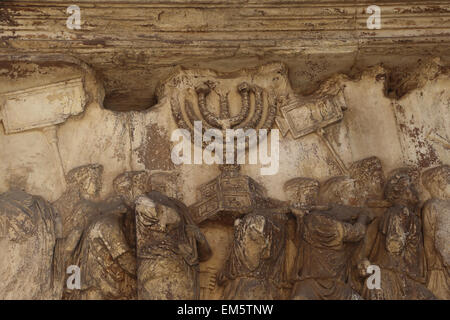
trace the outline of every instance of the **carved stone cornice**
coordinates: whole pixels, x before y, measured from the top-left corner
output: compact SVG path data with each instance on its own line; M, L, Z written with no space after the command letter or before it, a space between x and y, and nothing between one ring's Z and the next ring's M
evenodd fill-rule
M263 1L259 0L205 1L150 1L77 0L77 4L81 9L81 30L70 30L66 26L68 4L64 1L46 0L39 1L19 0L6 0L2 2L0 45L0 54L71 54L83 60L104 75L106 87L106 106L112 109L143 109L152 104L157 83L169 73L172 66L181 64L192 67L199 63L207 67L233 68L238 69L248 65L247 59L252 59L252 65L260 64L260 59L284 61L290 68L306 62L307 74L292 74L294 81L302 84L309 77L315 80L324 72L343 71L359 61L367 65L368 58L377 61L394 56L447 56L450 48L450 9L448 1L376 1L381 8L381 30L367 30L366 20L369 16L365 10L373 1ZM315 55L319 61L327 61L328 69L319 65L319 72L313 68L315 64L304 61L313 59ZM213 64L212 60L221 60Z

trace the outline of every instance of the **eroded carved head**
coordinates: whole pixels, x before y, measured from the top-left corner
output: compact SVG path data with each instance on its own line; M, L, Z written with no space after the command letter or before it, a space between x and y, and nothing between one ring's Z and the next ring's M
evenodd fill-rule
M450 165L442 165L440 166L426 170L422 175L422 182L424 186L433 198L444 199L450 199Z
M136 200L136 210L139 214L140 219L140 223L145 227L151 227L160 231L164 232L180 223L181 219L177 212L172 208L165 206L157 204L152 200L146 196L139 196Z
M395 170L392 172L387 181L384 190L384 194L387 200L394 204L409 205L416 205L419 200L418 193L416 189L415 184L417 180L418 174L417 170L409 167L404 167Z
M347 176L338 176L330 179L325 182L320 189L320 194L319 199L322 204L334 204L352 206L357 206L359 203L358 198L358 191L355 180Z
M150 177L150 183L152 191L157 191L169 197L177 199L182 201L182 197L178 187L177 178L174 174L169 173L165 172L159 172L153 173Z
M355 179L358 191L360 198L365 200L370 199L378 199L382 198L383 194L383 189L385 181L384 175L381 162L379 158L373 156L353 163L350 169L350 176Z
M148 174L144 171L130 171L123 173L116 177L113 182L113 187L116 194L122 196L124 200L128 206L133 207L136 198L149 191Z
M291 205L296 204L307 206L315 205L318 199L319 192L320 186L318 181L310 178L298 177L292 179L288 181L284 184L284 190L287 195L288 200Z
M103 166L99 164L90 164L82 166L73 169L69 171L66 178L70 189L79 191L81 197L85 199L92 200L98 197L100 190L101 192L102 182Z

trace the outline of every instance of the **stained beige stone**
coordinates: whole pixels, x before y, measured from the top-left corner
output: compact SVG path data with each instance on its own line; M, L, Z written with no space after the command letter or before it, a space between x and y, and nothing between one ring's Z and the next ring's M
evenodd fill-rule
M449 165L444 165L425 171L422 177L423 183L433 198L427 201L422 209L424 240L424 246L427 269L427 286L438 298L449 300L450 288L448 275L449 273L449 260L450 256L448 243L449 225L449 178Z
M66 28L67 8L52 1L3 0L0 15L0 254L0 299L449 299L449 182L450 146L449 9L447 1L420 4L401 1L382 3L382 29L367 30L365 4L344 0L329 2L279 1L276 6L266 1L193 2L189 1L79 1L82 22L79 31ZM267 130L268 137L231 147L235 153L243 150L244 161L235 154L231 164L205 160L226 160L226 156L195 136L211 129L227 138L227 129ZM80 266L81 288L67 288L68 266ZM370 265L381 269L381 289L369 288ZM174 161L174 149L190 155L191 163ZM262 163L261 151L267 151L269 162ZM183 140L188 148L177 149ZM249 161L256 154L256 165Z
M54 256L54 250L56 239L61 237L61 220L56 211L47 201L40 197L31 195L19 190L4 193L0 195L0 249L2 253L2 258L0 263L1 291L1 299L59 299L59 284L53 276Z

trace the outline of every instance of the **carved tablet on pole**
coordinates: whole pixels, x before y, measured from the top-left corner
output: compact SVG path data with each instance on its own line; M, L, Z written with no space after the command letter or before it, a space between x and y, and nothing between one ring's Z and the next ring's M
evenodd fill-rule
M55 155L56 160L60 173L62 186L64 187L66 183L65 178L65 172L58 145L57 129L56 125L63 123L71 116L77 115L83 112L86 100L82 79L77 78L46 85L5 93L0 95L0 119L3 123L6 134L18 133L34 129L40 129L45 136L50 147Z
M338 122L343 118L343 108L345 111L345 99L341 90L336 96L316 99L303 99L295 98L290 100L286 105L281 108L281 112L284 118L277 117L276 120L277 124L283 135L283 137L290 130L294 138L299 138L316 131L333 123Z
M289 99L285 105L279 109L284 117L277 117L275 120L283 136L285 136L290 131L295 139L300 138L311 133L316 133L321 139L327 147L343 174L348 174L348 170L340 157L326 138L324 134L324 128L329 125L339 122L343 119L343 110L347 110L345 98L342 90L339 90L336 95L315 96L307 98L302 98L296 97Z

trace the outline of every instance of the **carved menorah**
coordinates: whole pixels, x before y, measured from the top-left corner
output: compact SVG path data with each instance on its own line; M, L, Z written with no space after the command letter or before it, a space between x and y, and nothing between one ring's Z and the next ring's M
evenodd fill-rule
M275 103L264 104L264 89L256 85L251 85L244 81L238 85L237 89L241 97L241 107L239 113L233 116L231 115L228 94L218 94L219 98L219 110L218 115L214 113L212 108L208 105L207 100L208 96L214 88L212 82L207 81L195 88L198 104L196 109L192 102L187 99L185 100L184 111L181 109L181 105L178 100L174 98L171 100L172 112L179 127L195 132L194 121L202 121L202 134L209 129L216 129L221 130L224 137L226 137L226 129L241 129L245 130L250 129L265 129L270 130L274 123L277 110L277 107ZM254 106L251 105L250 94L254 94ZM205 147L204 142L201 147ZM245 147L249 147L248 142Z
M242 102L242 106L238 115L231 117L229 105L228 94L223 95L219 95L220 103L220 116L217 116L210 112L206 102L206 97L211 91L210 86L206 83L196 88L196 92L198 97L198 103L200 111L202 115L209 127L225 129L233 128L234 129L261 128L270 129L274 121L276 112L276 107L269 108L269 112L266 117L266 119L262 119L264 109L263 98L263 89L255 84L251 86L247 83L243 82L237 88L241 96ZM250 93L253 93L255 97L255 109L251 118L247 121L246 121L250 113Z

